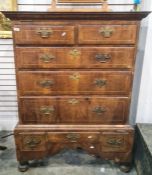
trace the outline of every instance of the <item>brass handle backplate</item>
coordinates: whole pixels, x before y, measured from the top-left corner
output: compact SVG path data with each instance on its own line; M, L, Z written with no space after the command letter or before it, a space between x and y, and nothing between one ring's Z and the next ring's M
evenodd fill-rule
M47 38L51 35L53 34L53 30L51 29L41 28L43 29L39 29L35 32L43 38Z
M54 81L52 80L42 80L38 82L39 86L43 87L44 88L49 88L54 85Z
M48 63L52 61L54 58L55 60L55 56L54 56L51 54L42 54L44 55L40 55L39 57L44 63Z
M111 59L111 55L109 54L98 54L96 55L95 56L96 60L102 63L106 63L107 61Z
M34 137L30 137L26 139L25 142L25 143L27 146L28 147L32 149L36 148L41 142L42 141L38 138Z
M99 115L100 115L106 112L106 109L103 107L96 107L91 111L93 112Z
M53 114L55 110L53 106L43 106L40 108L40 112L44 115L48 115Z
M107 81L105 80L100 79L96 79L94 82L95 85L100 88L106 85L107 83Z
M114 147L119 147L123 144L123 140L120 138L111 138L107 140L107 144L108 144Z
M109 38L113 35L114 29L108 26L104 27L103 27L99 29L99 32L103 37L108 38Z
M80 137L80 135L76 133L70 133L66 135L66 139L67 137L68 141L73 142L77 142L77 141Z

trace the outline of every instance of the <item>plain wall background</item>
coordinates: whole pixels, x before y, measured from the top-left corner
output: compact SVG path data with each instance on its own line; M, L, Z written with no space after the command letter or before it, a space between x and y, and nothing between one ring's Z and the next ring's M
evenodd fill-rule
M151 118L152 112L152 69L150 69L152 61L151 57L152 55L152 47L150 41L152 38L152 16L150 15L149 17L143 20L141 24L140 37L137 57L135 79L133 91L133 98L131 106L130 117L130 123L133 124L137 121L138 122L146 122L144 123L152 122L152 116ZM18 120L17 103L16 91L15 72L14 59L13 48L11 39L0 39L0 129L6 130L10 130L14 128ZM50 4L51 0L18 0L18 11L46 11ZM130 11L133 7L133 0L109 0L110 6L113 11ZM142 4L142 9L147 10L152 10L152 4L151 0L144 0Z

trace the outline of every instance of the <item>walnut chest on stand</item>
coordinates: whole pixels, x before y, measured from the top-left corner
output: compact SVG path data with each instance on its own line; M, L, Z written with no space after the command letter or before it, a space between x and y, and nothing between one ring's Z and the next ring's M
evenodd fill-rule
M46 156L55 154L65 148L70 148L74 149L81 148L91 154L99 156L104 159L113 161L121 165L124 171L128 171L127 167L130 163L132 159L132 151L134 139L134 128L128 122L133 80L135 62L139 29L141 19L147 16L149 12L50 12L5 12L4 14L13 21L13 32L16 70L19 112L19 122L14 131L15 137L17 158L19 162L19 167L20 171L26 171L28 168L28 160L42 159Z

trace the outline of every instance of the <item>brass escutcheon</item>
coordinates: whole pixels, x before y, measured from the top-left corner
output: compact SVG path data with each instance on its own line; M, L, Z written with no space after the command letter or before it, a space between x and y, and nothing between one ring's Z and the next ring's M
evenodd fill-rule
M80 74L78 73L74 73L68 77L71 79L74 80L79 80L80 78Z
M51 35L53 34L53 30L52 29L42 28L43 29L39 29L35 32L43 38L47 38Z
M107 140L107 143L112 146L115 147L120 147L123 143L123 142L122 138L111 138Z
M55 106L43 106L41 107L40 108L40 112L44 115L48 115L53 114L55 110L54 107Z
M80 137L80 135L76 133L70 133L66 135L66 138L71 142L77 142L77 141Z
M42 80L38 82L39 85L44 88L49 88L54 85L54 81L52 80Z
M32 149L36 148L41 142L42 141L38 138L34 137L30 137L26 139L25 142L25 143L27 146L28 147Z
M111 55L109 54L99 54L95 55L96 60L102 63L105 63L111 59Z
M75 99L72 99L68 100L68 103L72 105L75 105L79 103L79 100Z
M102 36L106 38L110 38L112 35L114 31L114 29L108 26L104 27L103 27L99 29L99 33L103 35Z
M106 85L107 83L107 81L102 79L96 79L94 82L94 84L100 88Z
M70 55L74 58L78 57L79 55L80 57L81 52L79 50L75 49L74 49L70 51Z
M48 63L52 61L54 58L55 60L55 56L54 56L51 54L42 54L44 55L40 55L39 57L43 62Z
M99 115L100 115L106 112L106 109L103 107L97 106L99 107L95 107L92 111L93 112Z

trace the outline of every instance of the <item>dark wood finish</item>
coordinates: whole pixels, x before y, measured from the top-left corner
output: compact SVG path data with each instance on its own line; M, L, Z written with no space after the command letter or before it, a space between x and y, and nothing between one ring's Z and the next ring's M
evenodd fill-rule
M25 172L28 168L28 161L42 158L46 156L54 154L65 148L71 148L73 149L82 148L91 154L98 155L106 159L119 163L124 171L129 170L125 167L131 163L132 151L134 136L134 128L128 125L129 111L131 97L135 58L139 29L139 23L142 18L147 16L150 12L106 12L108 13L95 12L3 12L7 17L13 20L13 27L15 58L17 80L19 111L19 123L14 131L17 154L17 158L20 163L18 169Z
M85 20L120 20L135 21L133 20L139 21L144 18L149 14L151 13L150 11L132 12L25 12L27 11L22 12L2 11L2 12L6 17L11 19L14 20L63 20L63 19L67 20L71 19L72 20L76 20L80 19Z
M73 97L69 96L71 97L66 97L40 98L42 97L34 98L20 98L20 114L22 121L22 123L29 124L35 123L42 124L68 123L79 124L85 124L87 123L94 124L98 123L103 124L109 124L116 123L123 124L127 122L129 107L129 101L131 101L127 98L119 97L121 98L101 97L77 97L73 96Z
M133 68L134 63L134 59L135 49L134 47L85 47L71 47L73 48L65 47L42 47L38 48L32 47L29 48L25 47L17 47L16 50L16 59L17 67L20 68L31 68L35 69L40 68L56 68L54 69L63 68Z

